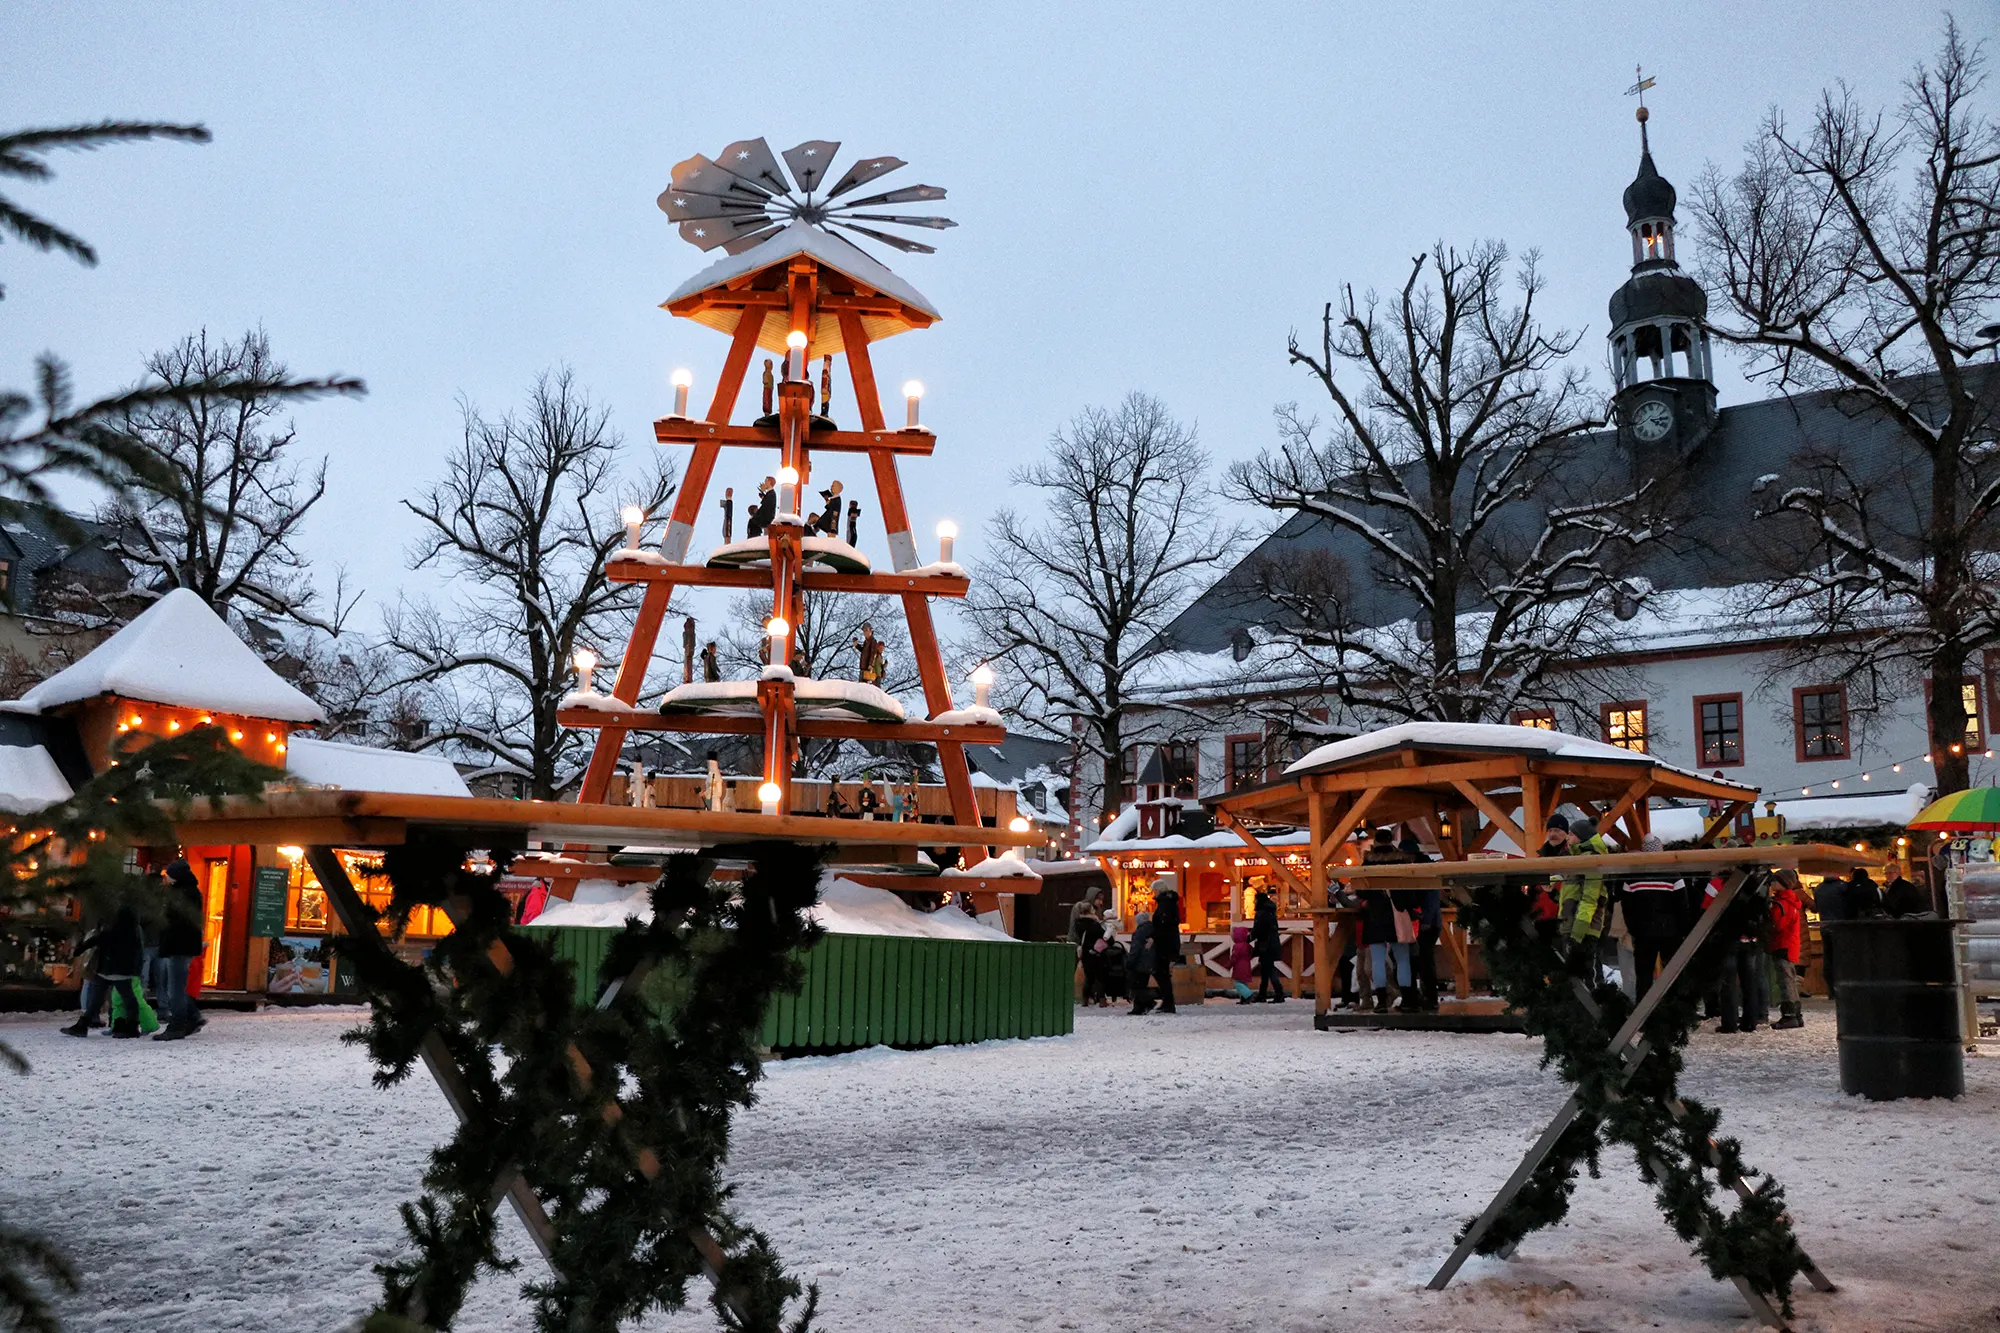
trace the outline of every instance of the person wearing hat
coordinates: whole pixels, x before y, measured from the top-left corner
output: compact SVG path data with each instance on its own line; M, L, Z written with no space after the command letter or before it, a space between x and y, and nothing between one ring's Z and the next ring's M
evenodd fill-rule
M1564 878L1558 900L1558 917L1562 933L1572 941L1580 943L1594 941L1601 937L1609 921L1609 895L1605 890L1603 874L1598 873ZM1579 816L1571 824L1567 855L1608 855L1609 847L1597 829L1595 820Z

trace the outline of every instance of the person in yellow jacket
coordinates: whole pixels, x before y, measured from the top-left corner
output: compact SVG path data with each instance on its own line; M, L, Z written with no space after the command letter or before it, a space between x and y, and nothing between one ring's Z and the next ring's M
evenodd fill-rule
M1573 941L1591 941L1600 937L1608 925L1610 914L1610 898L1602 873L1563 877L1558 899L1560 930L1563 935ZM1604 855L1611 849L1597 829L1596 821L1580 816L1571 825L1572 836L1567 855Z

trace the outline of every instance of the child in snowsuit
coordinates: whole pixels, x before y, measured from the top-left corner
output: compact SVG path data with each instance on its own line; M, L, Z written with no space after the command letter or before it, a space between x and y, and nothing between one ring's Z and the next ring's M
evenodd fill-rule
M1232 942L1231 961L1232 989L1237 996L1239 1004L1249 1004L1255 1002L1249 984L1252 974L1252 952L1250 942L1250 926L1238 925L1232 928L1231 936Z

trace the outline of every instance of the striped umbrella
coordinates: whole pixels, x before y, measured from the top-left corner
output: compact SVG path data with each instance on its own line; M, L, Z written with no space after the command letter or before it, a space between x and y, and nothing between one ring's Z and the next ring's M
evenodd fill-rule
M1907 826L1912 829L1960 832L1980 832L2000 829L2000 788L1984 787L1960 791L1943 797L1927 806Z

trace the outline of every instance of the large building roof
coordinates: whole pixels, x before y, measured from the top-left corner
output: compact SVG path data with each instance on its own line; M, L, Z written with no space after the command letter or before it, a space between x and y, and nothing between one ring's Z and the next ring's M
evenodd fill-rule
M1721 589L1756 581L1764 567L1759 547L1773 534L1753 517L1788 485L1806 480L1801 457L1808 452L1841 454L1859 483L1872 487L1872 520L1882 534L1917 533L1928 504L1922 485L1910 484L1911 451L1892 422L1857 406L1852 392L1830 390L1761 400L1721 409L1711 431L1675 471L1685 490L1672 537L1647 547L1628 573L1656 590ZM1261 590L1268 570L1296 569L1308 560L1331 561L1345 568L1350 581L1345 611L1360 626L1382 626L1413 617L1418 608L1400 589L1372 574L1376 558L1365 542L1351 531L1319 516L1295 512L1194 601L1162 633L1167 643L1183 653L1219 653L1230 649L1242 631L1269 631L1287 623L1281 608ZM1614 431L1590 436L1573 468L1625 477L1634 464ZM2000 407L2000 376L1991 365L1970 368L1969 380ZM1515 523L1540 522L1530 506L1521 505Z

